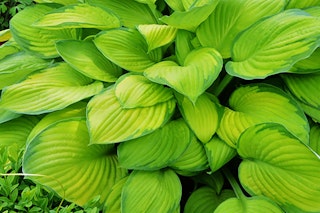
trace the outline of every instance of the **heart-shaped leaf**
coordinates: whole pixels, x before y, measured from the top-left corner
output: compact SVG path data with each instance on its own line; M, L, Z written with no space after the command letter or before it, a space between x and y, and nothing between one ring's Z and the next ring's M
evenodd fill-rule
M64 108L83 99L90 97L100 92L103 88L103 84L100 82L95 82L71 68L67 63L59 63L54 66L29 76L28 78L19 83L6 87L2 91L0 106L4 108L17 113L32 114L39 114L59 110Z
M196 32L199 39L201 45L215 48L220 52L223 58L227 58L231 57L231 45L235 37L242 31L260 19L267 16L273 15L279 12L283 9L286 4L286 0L268 0L264 1L250 0L243 0L239 1L229 0L220 0L216 8L210 15L199 27Z
M148 53L148 44L140 33L136 30L124 28L119 29L104 31L98 34L94 40L94 42L97 47L103 54L106 57L111 61L121 67L129 71L139 72L143 72L147 68L151 66L162 59L162 52L160 48L153 50Z
M76 120L65 120L50 126L35 137L28 145L23 160L23 173L34 175L27 177L52 189L62 197L69 201L77 203L79 205L83 205L96 196L100 194L100 204L104 203L110 191L115 183L127 175L127 171L119 166L117 158L112 145L95 145L87 146L90 141L85 119L80 119Z
M54 4L36 4L36 5L28 7L23 10L13 17L10 21L10 29L13 37L16 42L24 49L32 52L43 58L54 58L59 56L56 49L55 44L57 40L75 39L79 39L79 31L71 28L55 30L39 28L39 27L32 26L33 23L47 13L57 8L58 5Z
M311 127L310 132L310 142L309 146L319 155L320 155L320 128L319 124L315 124Z
M54 10L47 13L33 24L33 26L42 27L47 27L55 29L72 28L94 28L104 30L113 28L117 28L121 26L120 21L117 16L113 13L100 7L95 6L84 3L74 4L65 6Z
M156 64L145 70L144 75L149 79L157 83L167 85L175 90L180 93L187 96L194 104L198 98L213 82L218 76L222 68L222 60L220 55L215 49L211 48L200 48L192 51L188 55L185 59L183 66L179 66L179 65L172 61L163 61Z
M226 142L230 146L234 148L241 133L247 128L258 123L273 122L281 124L287 128L288 130L302 141L307 144L309 143L308 135L309 129L309 125L306 117L300 106L287 94L278 88L267 84L251 84L241 87L234 91L229 99L229 104L231 109L227 108L226 107L217 132L220 138Z
M215 133L218 127L223 112L219 105L215 101L210 98L209 94L204 93L198 97L198 98L194 105L190 100L183 96L178 94L177 96L178 104L181 114L195 134L201 142L206 143L210 140Z
M142 107L147 107L155 105L164 102L168 101L173 98L173 93L171 89L167 88L162 85L152 82L145 77L141 75L124 74L119 79L116 83L115 88L115 93L122 107L127 109L131 108Z
M138 212L151 212L155 210L158 212L177 212L177 210L180 206L180 201L182 193L182 189L180 181L178 176L172 170L168 169L167 170L147 171L133 171L130 175L128 179L123 188L121 200L121 212L125 213Z
M121 166L128 169L145 170L154 170L161 169L166 167L179 158L186 150L190 146L192 134L186 123L181 119L174 121L172 121L148 135L120 144L118 148L118 153L119 161Z
M51 63L51 62L40 58L28 53L24 52L20 52L13 54L9 55L0 61L0 89L3 89L5 87L18 82L22 80L24 78L29 74L35 71L48 67Z
M320 158L311 150L294 136L282 125L273 123L257 124L249 128L241 135L237 144L237 151L243 160L240 164L239 169L239 178L242 185L251 195L263 195L270 198L279 204L285 206L294 206L306 212L320 212L320 206L319 200L320 194Z
M320 1L318 0L306 0L302 1L296 0L290 0L287 5L286 8L286 9L295 8L307 8L315 6L320 6Z
M123 109L116 96L114 87L109 87L108 89L97 95L90 100L87 106L87 113L88 125L91 141L92 144L115 143L137 138L150 133L154 131L165 124L173 114L175 107L175 103L174 99L148 107L129 109Z
M289 72L291 67L298 61L310 56L320 43L320 19L316 17L311 16L307 13L301 10L287 10L278 14L257 22L246 30L241 33L234 42L232 48L232 61L229 61L226 65L226 70L230 75L239 77L245 79L259 79L279 73ZM262 30L264 33L260 34Z
M78 71L87 76L93 79L108 82L115 82L118 77L122 74L122 70L117 66L104 57L102 53L95 46L92 41L67 40L63 40L65 41L60 41L56 43L56 47L59 54L68 64Z

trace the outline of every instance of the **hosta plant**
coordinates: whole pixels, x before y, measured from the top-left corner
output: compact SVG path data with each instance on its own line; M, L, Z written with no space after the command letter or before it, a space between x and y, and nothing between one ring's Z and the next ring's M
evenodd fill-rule
M311 213L320 212L320 99L318 94L320 82L320 1L312 0L299 1L295 0L179 0L67 0L37 0L35 5L26 8L11 19L9 29L0 33L1 38L8 38L8 31L13 36L0 47L0 86L2 91L0 102L0 146L17 146L23 151L22 170L26 178L46 187L68 201L83 205L93 199L97 199L96 207L105 212L216 212L253 212L307 212Z

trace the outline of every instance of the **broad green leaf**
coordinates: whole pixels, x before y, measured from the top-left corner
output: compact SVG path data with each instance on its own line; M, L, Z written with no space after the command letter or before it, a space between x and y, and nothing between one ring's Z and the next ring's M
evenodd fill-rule
M67 40L63 40L65 41L60 41L56 43L56 47L59 54L68 64L78 71L87 76L93 79L108 82L115 82L117 78L122 74L121 68L120 68L111 62L106 58L103 55L95 46L92 41Z
M190 146L192 137L192 133L183 119L179 119L168 123L162 127L156 130L150 134L122 143L118 147L118 152L119 162L121 166L128 169L143 170L154 170L161 169L166 167L177 160L186 150Z
M120 77L115 86L115 94L122 107L127 109L139 107L150 107L157 104L168 101L173 98L173 93L171 89L167 88L162 85L152 82L142 75L137 75L127 74Z
M320 194L320 157L318 156L304 144L289 132L282 125L273 123L257 124L249 128L242 134L237 143L237 151L243 160L240 164L239 169L239 178L242 186L252 195L263 195L275 201L280 205L287 206L294 206L306 212L320 212L320 206L319 200Z
M7 86L17 83L25 78L26 76L35 71L40 70L49 66L52 62L42 59L34 55L24 52L19 52L7 56L1 60L0 61L0 89L2 89Z
M193 176L198 173L202 171L204 171L208 169L208 162L204 148L202 143L199 141L197 139L194 135L192 135L190 144L187 148L175 161L171 162L169 166L174 170L175 170L177 174L184 176Z
M184 213L212 213L218 206L221 203L229 198L234 197L235 195L233 191L228 189L224 190L219 194L213 189L212 188L207 186L204 186L194 191L190 196L187 201L184 209Z
M288 5L287 3L286 9L295 8L306 8L316 6L320 6L320 1L318 0L303 0L305 1L297 0L289 0Z
M310 132L310 142L309 146L319 155L320 155L320 128L319 124L315 124L311 127Z
M286 4L286 0L236 0L238 1L230 0L220 0L215 9L210 15L199 27L196 32L201 45L215 48L220 52L223 58L231 58L231 45L236 36L242 31L260 19L268 16L273 15L283 10Z
M65 6L54 10L47 13L35 22L33 26L49 28L55 29L72 28L94 28L104 30L113 28L117 28L121 26L120 21L116 15L110 11L103 8L83 3L74 4Z
M293 98L278 88L267 84L251 84L239 88L232 93L229 102L230 109L226 107L217 132L220 138L226 142L230 146L234 148L240 135L243 131L249 127L259 123L272 122L281 124L287 128L290 132L307 145L309 141L308 135L309 129L309 125L306 116L301 108L293 99Z
M173 42L176 36L177 30L177 28L165 25L153 24L144 24L142 25L138 25L137 28L138 30L143 36L145 38L148 45L148 52L157 48Z
M23 173L34 175L27 177L36 182L44 185L52 189L63 198L69 201L74 202L79 205L83 205L99 194L100 196L100 204L104 203L107 197L115 183L127 175L127 171L119 166L117 158L112 145L95 145L87 146L90 140L85 119L76 120L62 121L51 126L39 134L30 142L26 150L23 161Z
M7 56L8 56L15 53L19 52L21 48L18 46L16 42L12 41L8 41L4 43L5 44L0 45L0 60L1 60Z
M119 29L104 31L98 34L94 40L94 42L97 47L103 54L106 57L111 61L121 67L129 71L139 72L143 72L147 68L151 66L162 59L162 52L160 48L154 50L148 53L148 47L147 43L141 34L136 30L124 28Z
M145 213L157 211L158 212L175 212L179 207L181 197L182 193L182 189L181 184L179 178L173 171L168 169L169 170L159 170L150 172L148 171L133 171L130 175L126 183L123 188L121 202L121 212L125 213L138 212L145 212Z
M39 121L37 117L33 116L23 116L0 124L0 147L4 147L4 146L8 147L12 145L17 145L21 150L26 144L26 140L29 134L33 128L37 123Z
M222 112L218 103L212 100L208 94L204 93L198 97L197 101L193 104L189 99L181 95L177 95L178 104L181 114L195 134L201 142L206 143L210 140L215 133L218 127L220 120L222 116Z
M39 3L55 3L65 5L74 4L79 2L79 0L34 0L34 2Z
M177 57L178 63L181 65L183 65L186 57L194 48L191 41L195 37L194 33L184 30L178 30L177 33L175 41L175 53Z
M241 213L258 213L256 212L263 213L283 213L282 209L274 203L264 197L254 197L250 198L241 199L235 198L230 198L226 200L219 205L214 212L215 213L236 213L234 212Z
M195 103L198 98L211 85L218 76L222 68L222 60L220 55L215 49L211 48L200 48L194 50L188 54L184 61L183 67L179 65L172 61L163 61L156 64L145 70L144 74L150 80L160 84L166 85L172 88L178 92L188 97L191 102Z
M191 31L195 31L198 26L205 20L208 18L208 17L216 7L219 1L217 0L207 0L205 4L195 5L184 11L175 11L169 16L164 16L160 18L160 20L170 26L175 27L179 29L183 29Z
M116 0L87 0L86 2L92 5L95 5L103 7L108 9L115 13L119 18L123 26L130 28L135 28L137 25L142 24L157 24L158 22L158 18L160 17L160 13L159 12L154 10L146 4L140 3L136 1L132 0L120 0L122 1Z
M294 65L291 69L291 71L296 73L300 73L304 74L305 73L309 73L318 72L320 69L320 48L317 48L309 57L300 61L299 61L296 63Z
M173 114L175 107L175 101L172 99L166 102L160 103L154 106L130 109L124 109L116 97L114 87L110 87L91 99L87 106L87 121L91 139L90 143L93 144L116 143L140 137L154 131L165 124Z
M204 144L204 146L208 160L211 171L214 172L218 170L233 158L235 157L237 153L235 149L227 144L217 136L214 136L208 143Z
M35 4L37 5L27 7L13 17L10 22L10 29L13 37L16 42L25 50L30 51L36 54L40 57L45 58L54 58L59 56L56 49L55 44L57 40L75 39L79 38L79 31L75 29L62 29L56 30L52 29L45 29L33 26L32 25L33 23L47 13L58 7L56 4Z
M11 120L13 119L21 116L21 114L15 113L13 112L0 107L0 124Z
M6 87L2 90L2 94L0 103L0 107L4 108L17 113L32 114L40 114L54 111L62 109L81 100L92 96L100 92L103 88L103 84L100 82L94 82L89 78L72 69L70 66L65 63L59 63L54 66L29 76L28 78L19 83Z
M226 70L230 75L239 77L245 79L261 79L279 73L289 72L291 67L298 61L310 56L320 43L320 19L311 16L307 13L297 9L291 9L257 22L239 35L235 40L232 47L232 61L229 61L226 65Z
M127 176L118 181L112 188L110 193L108 196L106 201L104 205L104 212L121 213L121 195L123 187L125 184L128 178L128 176Z

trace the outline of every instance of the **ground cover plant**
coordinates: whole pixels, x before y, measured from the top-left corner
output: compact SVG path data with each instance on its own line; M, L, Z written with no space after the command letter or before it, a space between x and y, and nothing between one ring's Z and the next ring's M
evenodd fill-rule
M106 212L244 212L248 213L263 212L313 213L320 212L320 100L318 93L320 86L320 1L312 0L301 1L293 0L204 0L200 1L186 0L84 0L37 0L35 4L26 8L11 19L9 29L0 33L0 38L10 38L0 48L0 87L2 91L0 102L0 146L14 150L21 155L22 172L26 179L44 187L48 193L53 193L70 202L84 207L90 203L93 211L100 210Z

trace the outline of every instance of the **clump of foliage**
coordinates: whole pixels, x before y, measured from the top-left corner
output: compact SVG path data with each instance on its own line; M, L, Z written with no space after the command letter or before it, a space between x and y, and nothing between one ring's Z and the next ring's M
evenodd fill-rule
M71 0L38 0L36 4L25 9L12 18L9 32L13 37L0 47L0 89L2 90L0 104L1 145L8 147L15 145L23 150L22 171L27 179L47 187L63 198L82 206L96 198L96 207L106 212L244 212L248 213L263 212L320 212L320 100L318 96L320 81L320 2L312 0L301 1L293 0L205 0L201 1L185 0L87 0L83 1Z

